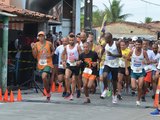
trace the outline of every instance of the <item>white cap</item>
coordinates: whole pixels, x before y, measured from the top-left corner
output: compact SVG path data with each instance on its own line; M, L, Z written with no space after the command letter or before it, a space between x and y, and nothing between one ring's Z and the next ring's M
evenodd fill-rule
M133 36L132 39L132 41L135 41L139 38L137 36Z

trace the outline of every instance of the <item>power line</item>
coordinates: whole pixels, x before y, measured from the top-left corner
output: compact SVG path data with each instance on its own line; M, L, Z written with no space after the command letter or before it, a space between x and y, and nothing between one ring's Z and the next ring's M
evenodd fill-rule
M160 4L158 4L151 2L144 0L140 0L140 1L150 4L157 6L160 6Z

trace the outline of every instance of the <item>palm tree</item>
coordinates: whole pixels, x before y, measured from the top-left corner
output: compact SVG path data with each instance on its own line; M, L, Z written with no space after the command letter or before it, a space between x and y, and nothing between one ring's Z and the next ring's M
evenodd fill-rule
M150 17L145 17L145 23L149 23L152 22L152 18Z
M122 1L114 0L113 0L111 4L110 0L109 1L110 5L108 8L104 3L105 8L105 12L107 15L107 21L110 22L116 22L123 21L128 17L132 15L130 14L122 14L122 9L124 5L123 3L121 6L120 2Z
M104 11L98 9L95 11L93 11L92 18L92 26L94 27L101 26L101 24L102 24L105 13Z

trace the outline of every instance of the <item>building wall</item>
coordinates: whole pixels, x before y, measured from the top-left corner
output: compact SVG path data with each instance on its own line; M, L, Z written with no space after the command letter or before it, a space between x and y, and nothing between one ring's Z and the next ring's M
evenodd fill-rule
M10 4L16 6L18 8L25 9L26 1L27 0L10 0Z
M134 35L139 36L148 36L146 35L154 36L155 38L157 37L157 33L156 32L152 32L148 29L144 28L140 28L140 27L127 24L121 23L113 23L115 24L111 24L107 25L106 30L106 31L111 32L111 33L116 35L120 37L125 36L125 35L128 36L136 36Z

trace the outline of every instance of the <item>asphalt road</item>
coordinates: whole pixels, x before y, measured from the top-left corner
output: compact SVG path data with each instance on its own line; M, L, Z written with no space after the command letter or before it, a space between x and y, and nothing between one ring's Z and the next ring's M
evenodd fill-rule
M86 105L83 104L84 99L84 95L82 95L80 99L74 98L73 102L62 98L60 93L53 93L52 96L51 101L52 102L48 103L44 100L47 99L40 93L34 93L31 91L21 91L23 92L22 96L24 101L20 102L8 103L0 103L0 119L3 120L104 120L102 119L109 120L160 120L160 117L151 116L149 113L154 110L153 105L153 101L149 95L146 97L147 102L142 103L140 107L137 107L135 103L136 97L132 97L131 95L124 95L123 97L123 101L119 101L116 105L111 103L111 97L104 99L100 99L98 94L91 95L91 103ZM16 99L16 95L15 93L15 97Z

